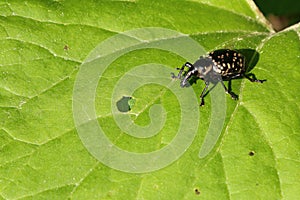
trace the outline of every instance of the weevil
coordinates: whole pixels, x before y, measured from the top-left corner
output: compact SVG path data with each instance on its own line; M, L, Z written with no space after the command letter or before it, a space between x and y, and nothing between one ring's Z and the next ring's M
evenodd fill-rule
M193 77L199 78L205 81L205 86L200 96L200 106L204 106L204 97L206 96L208 87L210 83L216 84L220 82L224 88L226 93L230 95L232 99L236 100L238 99L238 95L231 91L231 80L233 79L246 78L252 82L264 83L267 80L258 80L253 73L247 73L247 67L245 64L245 56L238 52L234 50L226 49L221 49L210 52L207 56L202 56L193 64L187 62L180 68L176 69L180 71L177 76L172 72L172 78L181 79L180 87L184 87L188 86L189 80ZM227 89L223 81L229 81ZM184 71L187 66L188 70Z

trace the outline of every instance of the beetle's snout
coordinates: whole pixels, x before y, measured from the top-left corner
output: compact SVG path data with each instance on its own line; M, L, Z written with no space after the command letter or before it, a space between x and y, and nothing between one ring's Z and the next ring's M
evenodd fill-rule
M183 89L184 88L186 84L180 83L180 85Z
M180 84L181 87L183 88L188 86L188 82L186 80L182 80Z

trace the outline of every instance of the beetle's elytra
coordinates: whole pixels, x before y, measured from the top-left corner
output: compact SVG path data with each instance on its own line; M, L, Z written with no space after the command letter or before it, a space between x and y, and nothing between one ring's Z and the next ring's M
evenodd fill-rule
M210 83L216 84L220 82L224 88L226 93L228 93L234 100L238 99L238 96L231 91L231 79L246 78L252 82L264 83L267 80L262 80L256 79L255 75L251 73L246 73L245 58L242 54L234 50L226 49L220 49L212 52L205 56L201 56L194 64L187 62L180 68L176 70L180 70L177 76L172 72L172 78L181 79L180 87L184 87L187 86L189 80L193 77L199 78L205 81L205 87L202 92L200 96L201 101L200 106L204 106L204 98L207 94L206 92ZM229 81L229 85L228 90L222 81ZM185 71L184 70L186 66L189 70Z

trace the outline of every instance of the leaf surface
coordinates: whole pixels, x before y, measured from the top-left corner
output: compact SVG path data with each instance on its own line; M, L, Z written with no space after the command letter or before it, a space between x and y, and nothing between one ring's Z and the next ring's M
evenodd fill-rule
M12 1L0 3L0 117L0 199L7 199L99 199L295 199L299 197L300 109L300 60L299 23L279 33L275 33L258 12L253 2L244 0L226 1L205 0L183 1L83 1ZM161 27L174 30L188 35L202 45L207 52L221 48L244 49L255 49L259 54L259 59L252 72L259 78L268 80L262 84L252 83L245 79L233 81L232 90L239 95L239 101L233 101L227 96L227 115L222 133L215 147L207 157L200 159L198 155L210 122L210 94L206 98L206 106L200 109L199 129L193 143L179 159L170 165L158 171L142 174L127 173L111 169L95 159L86 149L79 138L73 121L72 104L73 86L81 64L93 49L102 41L124 31L145 27ZM139 125L144 126L150 123L149 112L152 105L161 103L167 114L165 124L159 134L147 139L134 138L119 130L111 114L111 92L120 77L135 66L147 63L160 63L170 67L170 72L175 72L175 68L187 61L173 53L155 49L141 49L129 53L115 60L105 72L98 85L95 98L98 120L107 136L114 144L127 151L140 152L151 152L167 146L176 134L180 120L180 104L175 95L166 88L155 84L146 85L135 91L132 120ZM201 92L204 83L200 80L192 86L198 96Z

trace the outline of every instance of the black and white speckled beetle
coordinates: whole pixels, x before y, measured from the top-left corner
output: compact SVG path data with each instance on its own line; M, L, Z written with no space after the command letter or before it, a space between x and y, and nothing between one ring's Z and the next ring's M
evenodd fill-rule
M180 68L176 70L180 70L177 76L172 72L172 78L176 78L181 79L180 87L184 87L188 85L188 80L194 77L199 78L205 81L205 87L202 92L200 96L201 101L200 106L204 106L204 98L207 94L206 92L210 83L216 84L220 82L224 88L226 93L228 93L234 100L238 99L238 96L231 91L231 80L245 77L252 82L262 83L267 80L260 80L256 79L255 75L251 73L246 73L245 58L242 54L234 50L224 49L220 49L212 52L205 56L201 56L194 64L187 62ZM229 81L227 89L223 82L224 81ZM187 67L189 71L184 71L185 67Z

